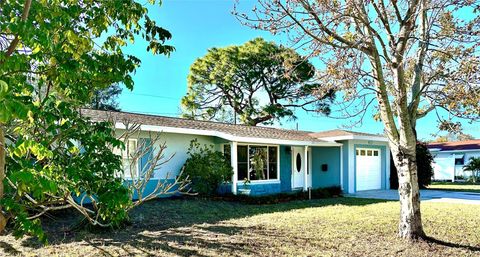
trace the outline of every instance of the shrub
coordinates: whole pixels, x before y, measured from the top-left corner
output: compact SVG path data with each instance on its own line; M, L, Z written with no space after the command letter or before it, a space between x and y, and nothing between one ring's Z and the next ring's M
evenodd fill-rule
M220 200L239 202L255 205L264 204L274 204L292 201L299 200L308 200L309 196L308 192L298 191L300 192L290 192L268 195L255 196L243 195L236 195L230 194L219 197ZM342 191L340 187L336 186L333 187L319 188L311 190L311 199L321 199L325 198L338 197L342 195Z
M188 177L191 181L192 191L201 195L212 195L216 193L220 184L230 181L233 174L233 170L230 164L222 153L214 150L212 145L208 146L206 145L202 145L195 139L190 142L190 146L188 150L189 157L186 161L182 176Z
M466 164L463 168L464 171L469 171L471 172L471 176L469 177L468 181L474 183L474 184L479 182L480 178L480 157L474 158L476 157L471 157L468 164Z
M418 180L420 188L425 188L431 184L431 179L433 175L433 166L432 168L433 157L428 149L426 144L421 142L417 142L416 149L417 171ZM390 171L390 187L393 189L398 189L398 179L397 170L393 162L393 156L389 159L391 160Z
M48 98L43 102L42 107L30 109L31 121L17 121L16 128L7 130L9 137L15 139L9 142L6 149L8 154L6 159L8 183L4 183L6 192L0 202L3 213L7 218L15 236L33 235L45 243L47 239L42 229L40 217L48 213L62 209L71 208L84 215L88 223L99 226L110 227L118 226L128 219L127 209L130 205L129 193L123 184L123 180L114 175L121 170L121 159L111 151L111 147L121 147L123 143L114 137L114 128L110 122L93 122L79 113L71 103L59 103L55 98ZM94 201L94 204L86 204Z

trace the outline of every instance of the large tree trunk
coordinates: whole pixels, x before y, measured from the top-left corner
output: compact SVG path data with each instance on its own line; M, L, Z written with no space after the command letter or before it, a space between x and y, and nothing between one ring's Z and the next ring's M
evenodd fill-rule
M397 169L399 186L400 207L399 236L403 238L413 240L426 237L423 230L420 207L420 195L418 182L416 158L416 139L413 139L406 140L409 142L390 143L394 163Z
M397 172L399 185L400 209L399 236L406 239L416 239L425 237L422 224L420 206L420 195L418 181L416 159L416 140L415 119L410 119L408 108L407 99L406 86L403 80L403 71L401 67L393 73L397 81L396 92L396 99L398 99L396 105L397 121L399 128L398 130L388 98L387 87L385 82L380 59L378 54L371 58L371 63L374 68L374 75L378 78L375 82L378 89L377 97L380 109L380 113L389 139L389 144Z
M4 195L4 189L5 169L5 157L6 153L5 148L5 140L4 129L2 125L0 125L0 199L2 199ZM7 221L6 217L4 216L2 212L1 205L0 206L0 233L3 231L6 225Z

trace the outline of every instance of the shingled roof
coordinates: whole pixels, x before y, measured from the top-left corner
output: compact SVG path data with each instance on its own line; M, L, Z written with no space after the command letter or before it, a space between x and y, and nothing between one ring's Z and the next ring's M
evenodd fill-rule
M198 130L222 132L233 136L254 138L275 139L300 141L313 142L328 142L312 136L313 132L273 128L269 127L256 126L238 125L218 122L194 120L179 118L152 115L124 112L119 112L105 111L86 109L82 109L81 114L89 118L93 121L104 121L110 119L120 122L126 121L137 124L159 126L173 128L193 129Z
M318 138L328 138L346 136L363 136L380 137L384 137L384 135L378 134L374 134L359 132L345 130L335 129L336 130L331 130L319 132L311 133L310 136Z
M471 140L463 141L451 142L431 143L426 146L430 149L440 149L440 151L444 151L463 150L476 150L476 149L480 151L480 139L476 139L478 140Z

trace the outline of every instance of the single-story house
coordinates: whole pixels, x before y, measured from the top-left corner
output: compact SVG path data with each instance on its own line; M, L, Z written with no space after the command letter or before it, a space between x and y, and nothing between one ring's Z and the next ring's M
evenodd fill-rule
M480 157L480 139L475 140L451 142L432 143L428 144L428 148L433 156L434 160L433 169L434 167L434 174L433 179L442 181L446 180L453 181L471 176L468 173L463 171L463 166L468 163L471 157Z
M316 188L335 186L340 186L344 192L349 193L364 190L389 189L390 154L387 138L382 135L339 130L316 132L301 131L258 126L237 125L217 122L193 120L178 118L122 112L111 112L85 109L80 112L94 121L102 121L110 118L116 121L115 125L119 134L125 129L124 120L140 125L140 140L149 133L162 133L162 140L167 144L165 155L175 154L172 159L155 171L154 179L165 179L168 173L170 178L178 173L188 157L187 150L193 138L204 144L213 145L215 149L224 153L230 161L234 172L229 188L232 194L243 193L246 186L245 179L249 179L248 187L251 195L271 194ZM252 169L251 155L258 152L262 152L265 159L266 167L263 171L257 172Z

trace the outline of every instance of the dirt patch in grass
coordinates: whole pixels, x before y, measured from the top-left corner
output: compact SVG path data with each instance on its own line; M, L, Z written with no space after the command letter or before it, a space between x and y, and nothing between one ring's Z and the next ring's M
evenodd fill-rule
M480 255L480 235L478 207L474 205L437 203L422 203L423 215L426 232L438 241L434 242L407 243L396 237L397 223L399 212L398 202L388 202L379 200L348 198L337 198L264 205L254 205L232 202L190 199L186 200L160 200L147 203L132 211L132 224L119 230L90 232L85 230L70 231L63 220L68 213L44 221L50 240L50 245L44 247L31 239L16 240L10 235L0 236L0 255L39 256L213 256L402 256L473 256Z

